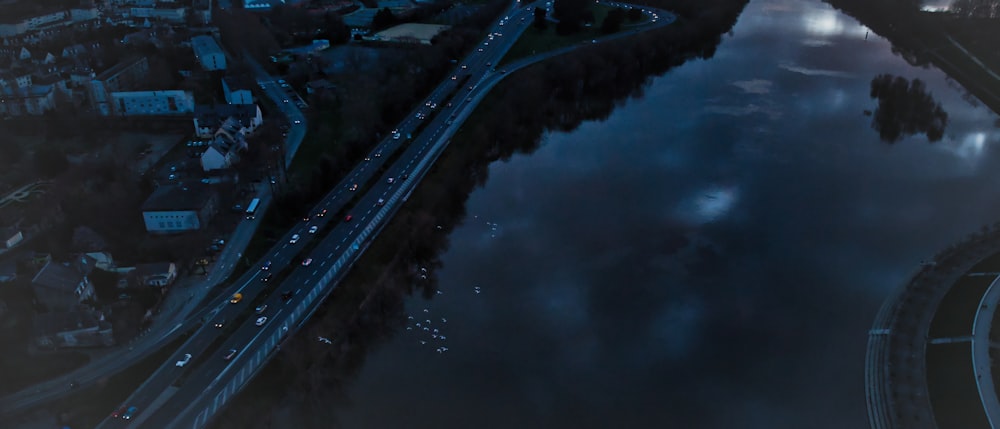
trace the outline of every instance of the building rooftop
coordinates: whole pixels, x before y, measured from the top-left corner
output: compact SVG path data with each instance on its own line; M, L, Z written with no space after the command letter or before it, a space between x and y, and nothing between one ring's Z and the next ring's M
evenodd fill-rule
M5 99L9 100L42 97L46 96L54 90L53 85L33 85L33 86L26 88L9 87L0 89L0 99Z
M74 3L54 1L50 2L43 2L23 0L4 2L1 6L4 14L0 14L0 23L7 24L14 24L19 23L33 17L45 15L61 11L68 10L70 5L76 4Z
M196 36L191 38L191 44L196 56L201 56L211 54L222 54L222 50L216 42L215 39L210 36L201 35L203 36Z
M36 275L31 281L34 285L64 292L73 292L79 284L83 278L83 274L73 267L52 261L49 261Z
M134 57L136 58L127 59L120 62L116 64L110 68L104 71L97 75L95 79L101 81L106 80L141 61L145 61L147 59L144 57Z
M142 211L169 211L200 210L211 198L212 194L209 186L198 182L188 184L168 185L162 186L155 190L146 200L141 207Z
M252 119L256 118L259 107L255 104L221 104L212 106L196 106L195 114L199 127L219 128L227 118L233 118L245 127L250 127Z
M222 78L231 91L240 90L247 90L252 88L253 84L252 79L247 75L230 75Z

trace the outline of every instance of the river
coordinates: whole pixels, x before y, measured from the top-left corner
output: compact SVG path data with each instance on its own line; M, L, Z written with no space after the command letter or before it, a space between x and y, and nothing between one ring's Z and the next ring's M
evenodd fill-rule
M469 197L465 222L453 231L438 274L440 293L429 300L415 296L405 303L412 324L371 353L340 404L330 404L345 428L865 428L863 371L867 329L884 297L938 250L1000 218L997 115L971 101L938 70L914 68L892 52L890 43L823 2L807 0L753 0L711 59L690 62L652 80L641 98L627 101L604 121L585 123L572 132L549 132L539 150L490 165L489 180ZM932 143L923 135L908 136L893 144L884 143L871 125L876 102L869 95L872 78L883 73L921 80L950 117L943 140Z

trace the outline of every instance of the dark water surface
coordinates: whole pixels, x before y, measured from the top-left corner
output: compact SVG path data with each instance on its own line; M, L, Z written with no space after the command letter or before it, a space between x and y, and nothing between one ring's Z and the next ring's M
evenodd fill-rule
M487 185L470 195L467 221L454 231L439 274L440 296L409 299L406 309L422 326L403 331L370 355L336 414L346 428L865 428L863 365L867 330L884 296L908 277L920 261L983 225L1000 219L996 188L1000 175L994 113L963 100L963 92L939 71L913 68L891 52L890 43L818 0L753 0L711 60L689 63L653 80L643 99L630 101L601 123L586 123L574 132L549 134L538 151L492 165ZM931 144L921 135L891 145L880 142L865 111L876 107L868 92L871 80L882 72L922 81L951 117L943 141Z

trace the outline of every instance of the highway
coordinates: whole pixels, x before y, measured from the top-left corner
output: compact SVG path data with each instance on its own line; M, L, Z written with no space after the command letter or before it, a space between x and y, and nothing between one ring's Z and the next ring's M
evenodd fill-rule
M276 243L252 269L226 289L224 296L208 309L209 321L196 332L121 405L139 408L130 421L108 418L98 428L145 427L202 428L258 371L287 336L298 330L398 209L450 142L447 137L453 134L479 101L506 73L492 70L532 21L532 7L518 8L521 3L514 3L506 15L492 25L489 36L466 58L457 64L453 76L446 79L398 125L397 132L389 135L357 166ZM282 273L288 276L262 302L254 299L271 283L262 280L271 272L278 283ZM503 68L508 72L559 53L549 53ZM189 353L194 357L182 368L174 364ZM242 293L243 300L233 305L228 300L233 293ZM272 82L263 81L267 92L282 90ZM268 307L258 315L252 306L264 303ZM267 321L258 327L255 321L258 316L267 316ZM222 329L214 327L220 321L228 321ZM224 359L234 349L234 357ZM241 319L240 325L228 323ZM302 250L313 245L307 254ZM308 232L315 226L317 233Z

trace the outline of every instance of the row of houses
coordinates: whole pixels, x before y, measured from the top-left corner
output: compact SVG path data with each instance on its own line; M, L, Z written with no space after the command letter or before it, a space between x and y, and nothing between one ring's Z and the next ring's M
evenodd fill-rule
M86 97L96 113L103 116L170 115L186 115L194 113L194 95L190 91L174 90L144 90L149 72L149 63L147 57L137 57L126 59L98 74L85 67L55 66L56 57L50 53L28 65L33 55L24 46L16 53L17 69L0 70L0 117L15 117L29 115L40 115L57 108L58 94L63 94L65 99ZM212 36L203 35L192 38L192 46L194 54L205 70L222 70L226 68L225 55ZM233 91L226 87L227 101L235 103L250 103L252 98L248 88L237 88ZM80 46L64 48L63 58L76 55L74 51L87 49ZM235 93L238 97L231 100L230 95Z
M96 291L89 277L95 270L102 270L116 273L120 278L117 286L123 288L138 288L147 287L164 288L172 284L177 278L177 266L172 263L139 264L133 267L116 268L109 254L97 252L79 255L69 262L55 262L49 257L30 282L36 301L45 310L35 315L33 337L37 346L43 348L90 347L114 345L114 339L111 324L104 318L104 313L96 308Z
M31 33L78 25L96 20L101 16L97 7L82 8L58 9L32 14L8 13L0 16L0 38L16 37Z

